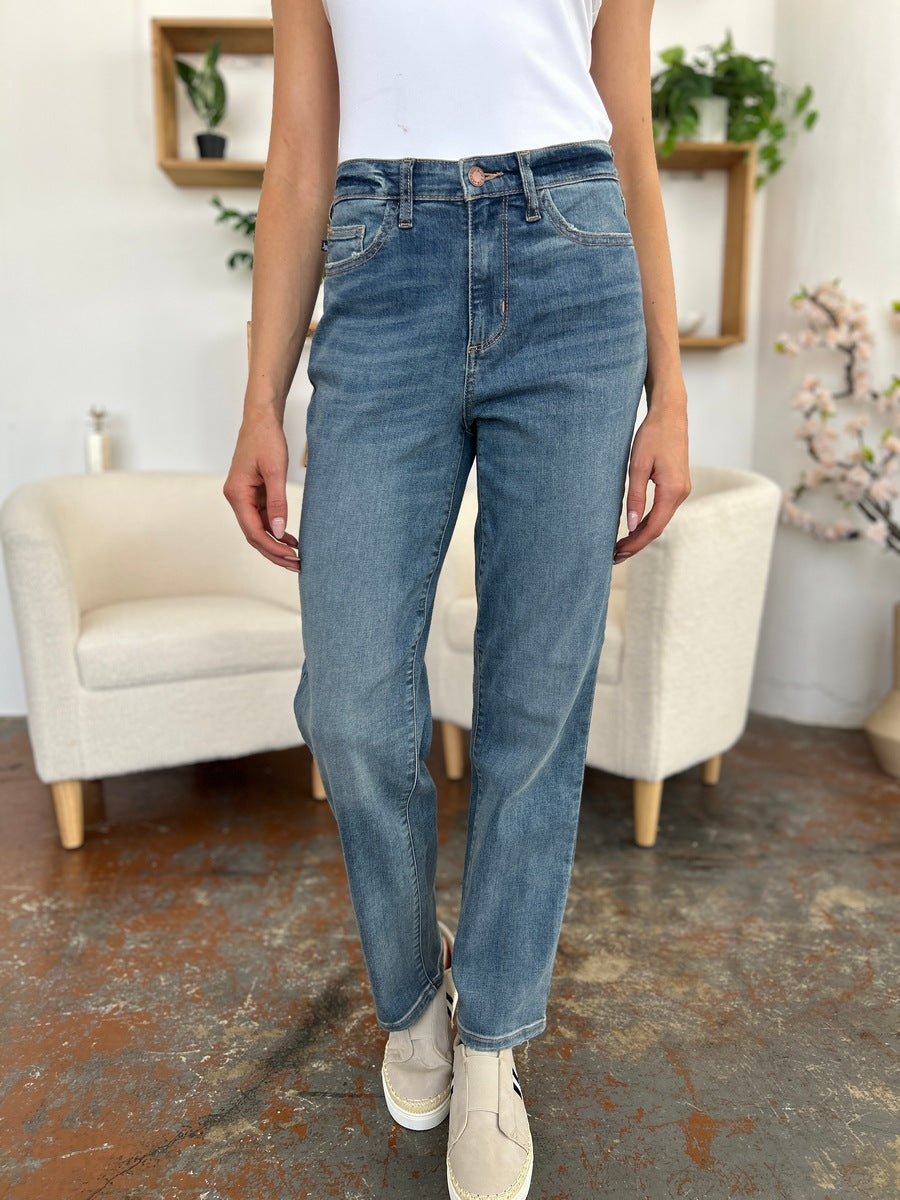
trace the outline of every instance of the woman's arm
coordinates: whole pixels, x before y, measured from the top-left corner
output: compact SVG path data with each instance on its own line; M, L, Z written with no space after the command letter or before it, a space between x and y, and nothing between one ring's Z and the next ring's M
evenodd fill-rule
M248 541L269 560L290 569L299 569L298 557L287 548L297 546L296 538L284 532L287 519L286 488L288 452L282 426L286 399L299 362L321 282L323 257L321 249L336 176L339 114L339 85L331 31L320 0L272 0L274 43L273 107L268 151L256 222L251 308L251 353L242 421L231 467L223 490Z
M654 0L604 0L593 31L591 73L614 128L610 137L641 273L648 356L646 380L648 414L635 436L630 462L627 513L637 512L637 519L628 518L631 532L617 544L614 562L635 552L661 533L673 513L690 492L686 406L687 398L680 360L673 272L652 132L649 35ZM654 505L647 517L640 521L646 504L646 483L652 477L655 483Z

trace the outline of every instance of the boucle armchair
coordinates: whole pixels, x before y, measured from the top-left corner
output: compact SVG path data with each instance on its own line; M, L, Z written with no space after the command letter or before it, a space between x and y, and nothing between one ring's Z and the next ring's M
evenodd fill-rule
M757 645L781 493L774 481L748 470L691 466L692 490L660 536L631 558L614 566L604 642L599 665L587 750L587 765L633 780L634 838L639 846L655 845L664 778L700 763L703 783L718 783L722 756L744 732ZM476 615L473 534L478 502L471 488L465 495L436 594L429 644L426 652L433 716L442 722L445 767L450 778L462 778L469 753L464 731L471 727L474 628Z
M123 773L303 745L291 706L303 657L297 575L267 561L248 544L223 493L224 474L180 471L113 471L96 474L65 476L24 484L9 495L0 511L0 528L26 689L28 727L38 778L51 786L62 844L74 849L83 843L85 782ZM302 488L288 484L289 512L299 518ZM314 795L325 795L313 763Z

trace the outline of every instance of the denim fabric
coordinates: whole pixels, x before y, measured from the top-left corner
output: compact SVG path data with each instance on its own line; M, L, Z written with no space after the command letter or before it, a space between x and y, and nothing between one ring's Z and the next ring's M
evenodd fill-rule
M304 659L293 705L298 727L316 759L339 832L377 1020L385 1030L405 1029L424 1011L441 982L435 900L436 788L425 762L433 734L424 658L437 580L473 462L479 503L474 543L478 613L475 633L468 836L453 965L460 1039L474 1049L509 1048L543 1031L553 966L570 880L590 719L631 441L648 363L639 267L611 148L606 140L590 140L462 159L344 159L338 167L328 230L323 309L309 357L308 462L298 536Z

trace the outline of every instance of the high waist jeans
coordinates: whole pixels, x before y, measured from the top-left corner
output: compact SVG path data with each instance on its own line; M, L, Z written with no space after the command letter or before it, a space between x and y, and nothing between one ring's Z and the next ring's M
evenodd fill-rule
M470 748L472 783L454 967L460 1040L477 1050L508 1048L544 1031L551 976L571 875L589 726L630 447L648 361L640 273L609 142L590 140L455 160L346 159L338 167L327 237L323 309L309 357L308 462L298 537L304 658L293 705L298 726L316 760L338 828L377 1021L386 1031L409 1027L442 984L436 906L436 788L425 762L433 731L424 656L438 578L473 461L479 506L474 538L477 598Z

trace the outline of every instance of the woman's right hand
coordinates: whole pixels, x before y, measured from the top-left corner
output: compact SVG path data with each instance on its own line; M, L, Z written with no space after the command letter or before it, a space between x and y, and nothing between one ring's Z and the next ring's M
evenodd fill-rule
M300 572L300 558L288 548L298 549L297 539L285 530L288 517L286 490L288 448L282 425L274 412L255 412L251 419L244 415L230 469L222 491L236 514L239 524L248 542L270 561L287 569Z

